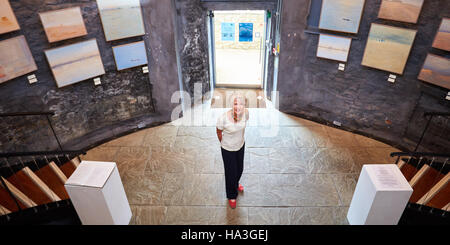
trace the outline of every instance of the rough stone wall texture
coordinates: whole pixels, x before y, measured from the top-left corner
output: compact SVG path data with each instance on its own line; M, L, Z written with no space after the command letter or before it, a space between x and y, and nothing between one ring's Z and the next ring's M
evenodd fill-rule
M176 20L177 25L178 49L180 57L180 63L182 74L182 80L185 92L188 92L191 97L191 103L196 99L200 100L203 98L194 98L194 95L199 94L200 96L210 91L209 68L207 26L207 12L201 5L199 0L177 0L175 2L177 15ZM194 87L197 82L201 87L201 91L194 91Z
M450 17L450 2L446 0L435 0L425 1L417 25L379 19L377 17L380 1L374 0L366 0L357 39L353 39L345 72L338 71L338 62L316 58L318 35L306 33L309 8L311 0L283 0L281 31L281 46L279 70L278 90L280 94L279 110L330 124L334 121L340 121L344 129L357 132L386 142L405 150L412 150L420 137L425 124L422 111L431 111L450 112L450 102L445 100L447 90L419 81L417 77L428 52L450 57L449 53L430 48L442 17ZM390 73L362 66L361 63L371 22L418 30L404 73L393 83L386 81ZM441 144L424 145L423 150L450 152L450 138L448 133L442 135L430 133L426 137ZM431 126L449 129L448 121L444 121L439 125Z
M162 73L165 68L169 74L174 73L165 62L172 64L176 56L172 30L162 23L174 24L165 20L155 12L151 18L146 13L152 4L159 4L160 8L167 8L171 14L174 10L170 1L163 2L152 0L142 0L144 20L147 32L144 36L106 42L100 18L95 0L64 1L60 0L10 0L11 4L22 30L0 35L0 41L20 35L25 36L39 70L34 72L39 82L29 85L25 75L0 84L0 112L37 111L55 110L55 116L51 117L54 128L65 149L73 149L71 142L78 142L77 147L85 147L89 143L94 143L135 128L140 121L148 125L170 120L167 116L159 117L155 108L159 107L165 116L171 111L170 105L164 104L165 99L170 102L171 93L179 88L175 69L175 79L167 81L171 76ZM86 40L96 37L106 73L101 78L102 85L94 86L92 78L63 88L57 88L52 74L45 57L44 50ZM56 149L57 146L45 119L35 117L22 119L8 118L0 119L0 151L5 152L33 150L34 151ZM49 44L37 13L69 7L80 6L88 34L89 35ZM117 72L111 46L145 40L148 51L150 74L142 74L141 66ZM169 94L160 91L161 83L170 88L164 88ZM166 28L169 35L164 35L159 26ZM157 86L157 95L152 98L152 91ZM161 54L165 57L155 61L155 57ZM161 36L158 43L154 40L153 36ZM149 26L155 33L148 34ZM96 135L97 130L104 133ZM96 140L91 141L87 136Z

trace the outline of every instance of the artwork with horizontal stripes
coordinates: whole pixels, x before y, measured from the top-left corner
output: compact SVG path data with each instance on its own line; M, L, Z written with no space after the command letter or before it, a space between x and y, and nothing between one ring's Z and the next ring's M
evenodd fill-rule
M320 34L318 46L317 51L317 57L346 62L348 57L349 52L351 43L351 38L342 37L331 35L324 34Z
M113 52L117 68L117 70L121 70L129 68L147 64L147 55L145 47L144 41L137 42L121 45L113 47Z
M1 34L17 30L21 29L20 28L14 13L8 0L0 0L0 34Z
M0 42L0 84L11 79L24 75L33 71L38 70L34 60L25 38L23 35L1 41Z
M322 5L319 24L319 29L329 30L348 33L357 33L359 28L362 13L364 6L365 0L323 0Z
M448 51L450 51L450 18L443 18L437 33L433 42L432 47Z
M405 66L416 35L416 30L402 28L373 23L372 22L363 57L362 65L390 72L398 74L402 74Z
M106 39L108 41L143 35L145 34L145 31L142 16L140 2L139 0L97 0L97 3Z
M450 90L450 59L435 55L431 54L428 54L425 61L423 66L419 74L418 79Z
M81 36L87 35L86 28L82 16L80 7L72 7L74 8L69 8L39 13L40 18L49 42L54 42Z
M418 17L419 17L424 0L382 0L379 12L377 17L379 18L398 21L412 23L417 23Z
M62 87L104 74L105 72L98 47L96 39L92 39L85 41L48 50L44 51L58 87Z

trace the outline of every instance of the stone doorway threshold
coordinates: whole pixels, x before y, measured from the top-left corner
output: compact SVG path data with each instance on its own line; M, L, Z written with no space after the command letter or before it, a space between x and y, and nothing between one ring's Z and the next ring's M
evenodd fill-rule
M266 108L266 103L264 95L264 91L261 89L242 89L220 88L215 88L213 94L211 101L211 108L231 108L232 106L231 98L234 93L240 93L247 98L248 102L248 108Z

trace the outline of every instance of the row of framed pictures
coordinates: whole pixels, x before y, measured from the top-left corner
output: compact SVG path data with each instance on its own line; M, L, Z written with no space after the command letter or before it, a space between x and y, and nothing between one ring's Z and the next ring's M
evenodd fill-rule
M81 81L101 75L105 73L96 39L92 39L73 44L46 50L45 54L54 76L58 87L63 87ZM108 41L137 36L145 34L139 0L96 0L102 22L106 40ZM0 83L1 83L36 70L38 70L24 36L20 35L0 42ZM50 43L87 35L80 7L69 8L39 13L47 38ZM112 47L117 69L121 70L147 64L146 48L142 41ZM6 23L0 23L0 34L21 29L20 28L8 0L0 0L0 20Z
M372 23L369 33L362 61L362 65L398 74L403 74L404 69L417 32L418 31L414 30L373 23ZM319 29L324 29L343 32L356 33L359 27L359 22L364 4L364 0L323 0L319 25ZM424 0L410 0L406 1L402 0L383 0L380 9L378 16L382 18L413 23L416 23ZM418 79L443 87L450 89L450 60L443 57L429 54L419 75ZM349 54L351 43L351 38L325 34L320 34L317 51L317 57L346 62ZM437 33L433 42L433 47L444 50L450 51L450 18L444 18ZM396 10L401 13L396 15Z
M322 0L322 4L319 25L319 29L356 34L358 31L365 3L365 0ZM378 13L378 18L403 22L412 23L416 23L420 14L424 0L382 0L379 12Z

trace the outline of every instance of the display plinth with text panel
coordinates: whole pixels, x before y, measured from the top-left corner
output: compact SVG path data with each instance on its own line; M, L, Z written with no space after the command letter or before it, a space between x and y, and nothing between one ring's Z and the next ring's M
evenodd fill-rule
M120 176L116 164L112 162L82 161L75 171L70 177L65 184L66 190L83 225L125 225L129 224L132 214Z
M398 222L404 210L413 191L408 182L395 164L371 164L367 165L363 165L353 196L347 215L348 222L352 225L396 225Z

